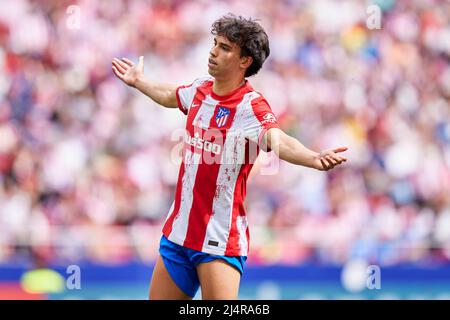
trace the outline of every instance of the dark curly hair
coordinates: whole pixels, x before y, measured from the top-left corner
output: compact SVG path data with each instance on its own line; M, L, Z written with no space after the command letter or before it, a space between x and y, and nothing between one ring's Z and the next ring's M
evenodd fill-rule
M256 74L261 68L264 62L270 53L268 36L262 27L254 19L246 19L240 16L236 16L232 14L228 14L215 21L212 25L211 33L215 36L218 35L226 37L230 41L236 44L240 47L240 57L251 56L253 59L253 63L246 69L245 77L249 77Z

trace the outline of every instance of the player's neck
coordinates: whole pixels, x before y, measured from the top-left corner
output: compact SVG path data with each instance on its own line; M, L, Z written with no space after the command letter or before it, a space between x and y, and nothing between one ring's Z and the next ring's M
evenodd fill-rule
M219 96L225 96L241 86L245 83L245 78L237 78L232 80L226 79L228 80L215 79L213 85L213 93Z

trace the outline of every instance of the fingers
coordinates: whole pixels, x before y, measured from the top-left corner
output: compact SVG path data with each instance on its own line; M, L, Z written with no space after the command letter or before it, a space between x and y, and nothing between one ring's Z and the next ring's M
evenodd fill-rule
M130 67L128 65L121 61L115 58L114 58L112 62L115 65L117 69L123 73L126 73Z
M141 56L140 55L138 65L138 69L143 69L144 63L144 58L145 57Z
M329 157L333 160L335 164L339 164L343 162L347 161L347 158L339 156L335 154L330 154L332 155L326 155Z
M326 171L330 169L328 164L326 162L324 158L320 158L321 163L323 167L323 171L324 170Z
M333 149L333 152L342 152L348 150L348 147L339 147L341 148Z
M112 68L115 75L122 80L123 80L123 76L117 69L113 64Z
M130 60L124 57L123 56L122 61L128 65L128 66L132 67L134 66L134 62L133 62Z
M117 71L119 73L123 76L125 74L125 70L119 65L117 63L113 62L112 65Z
M333 168L337 165L341 164L341 163L346 161L347 159L343 157L338 156L334 154L326 154L320 157L320 158L323 168L323 170L327 171Z
M339 163L339 162L330 156L328 155L326 155L325 158L333 167Z
M329 161L335 165L336 165L341 163L347 161L347 158L342 156L339 156L335 153L343 152L349 149L347 148L349 147L340 147L338 148L337 148L327 152L324 156L330 157L332 159Z

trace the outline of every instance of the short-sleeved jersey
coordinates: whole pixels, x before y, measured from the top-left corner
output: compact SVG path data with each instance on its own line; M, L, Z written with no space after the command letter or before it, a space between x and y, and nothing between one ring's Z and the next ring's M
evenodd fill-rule
M180 167L175 197L166 219L163 229L164 235L170 240L185 247L212 254L230 256L244 256L248 254L250 236L244 204L246 193L246 181L262 146L262 138L268 129L279 127L277 120L266 100L250 86L248 81L226 96L218 96L212 90L214 78L204 77L195 80L191 85L178 87L176 92L179 109L187 116L185 136L183 148L183 159Z

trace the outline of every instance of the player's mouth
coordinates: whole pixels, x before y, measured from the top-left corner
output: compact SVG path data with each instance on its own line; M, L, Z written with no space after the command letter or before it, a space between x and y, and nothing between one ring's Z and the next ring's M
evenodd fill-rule
M208 67L217 66L217 64L214 60L210 58L208 63Z

